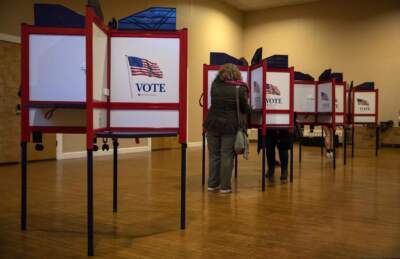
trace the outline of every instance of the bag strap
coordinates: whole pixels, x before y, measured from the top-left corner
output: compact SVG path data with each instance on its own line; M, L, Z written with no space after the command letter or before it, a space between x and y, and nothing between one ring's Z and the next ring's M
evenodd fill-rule
M240 114L239 101L239 90L240 86L238 84L236 87L236 93L235 91L236 97L236 105L237 115L239 127L243 128L242 122Z

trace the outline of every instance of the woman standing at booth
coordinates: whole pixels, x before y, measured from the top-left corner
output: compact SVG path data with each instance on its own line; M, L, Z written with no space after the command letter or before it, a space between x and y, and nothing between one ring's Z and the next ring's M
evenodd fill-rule
M207 131L207 138L209 154L209 168L208 191L217 191L219 188L221 193L231 193L231 181L234 159L234 146L236 134L239 127L239 120L236 108L236 94L237 88L239 93L239 102L240 112L244 114L248 113L250 109L247 99L247 86L242 80L241 74L236 65L230 64L223 65L211 87L211 106L203 126Z

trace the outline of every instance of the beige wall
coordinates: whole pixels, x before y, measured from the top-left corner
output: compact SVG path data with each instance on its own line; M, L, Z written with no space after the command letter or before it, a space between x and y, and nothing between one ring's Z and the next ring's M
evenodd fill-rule
M366 81L375 81L376 85L380 90L380 120L392 120L396 121L400 107L398 99L400 95L400 33L400 0L390 0L380 1L374 0L326 0L310 4L278 8L261 11L246 13L244 20L244 55L250 58L256 48L262 46L265 57L274 54L289 54L289 64L296 67L294 69L310 73L317 78L325 68L331 68L336 71L343 72L346 80L358 83Z
M326 0L310 4L276 8L262 11L243 13L217 0L184 0L166 1L144 0L101 0L106 22L113 16L118 19L152 6L165 6L176 7L178 28L188 27L189 31L188 117L189 141L194 142L201 140L201 109L198 105L198 99L202 91L202 64L209 62L209 51L223 51L236 56L245 56L250 60L256 47L263 46L265 57L272 54L289 54L290 62L296 69L310 73L316 77L326 68L330 67L336 71L344 72L345 77L348 81L353 80L357 83L368 81L375 81L381 93L380 120L396 120L400 107L397 99L400 94L400 79L397 75L400 65L400 1L394 0L379 1L371 0L346 1L342 0ZM50 2L41 0L15 0L13 1L0 1L0 32L19 36L19 24L22 22L33 23L33 2ZM83 136L66 135L64 139L64 151L75 151L84 149ZM60 3L83 14L85 0L68 1L64 0L52 0L53 3ZM130 141L122 146L133 146Z
M106 22L113 17L119 19L146 8L154 6L165 6L177 8L177 27L181 29L185 27L189 29L189 45L188 104L189 108L188 115L189 142L201 141L201 109L198 104L198 99L202 91L202 65L209 62L209 51L223 51L238 56L242 55L243 43L243 31L242 27L243 21L243 17L242 13L231 7L216 0L180 0L174 1L130 0L101 0L103 10ZM36 0L16 0L12 1L0 1L0 33L5 33L19 36L20 22L33 23L33 2L52 3L59 3L83 14L86 1L82 0L67 1L63 0L40 1ZM64 146L64 152L76 151L85 149L85 142L83 136L77 136L65 135L63 140ZM123 144L123 146L132 146L131 142ZM140 145L147 145L145 142Z

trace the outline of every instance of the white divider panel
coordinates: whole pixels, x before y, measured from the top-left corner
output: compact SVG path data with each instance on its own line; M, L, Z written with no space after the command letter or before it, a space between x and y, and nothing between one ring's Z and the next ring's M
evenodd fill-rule
M344 116L342 115L336 115L335 120L336 124L343 124L344 122Z
M261 110L262 108L262 96L263 76L263 68L262 66L250 71L251 72L251 82L250 86L251 96L251 106L253 110Z
M290 104L290 72L267 72L267 93L266 97L267 105L267 110L289 110Z
M86 99L86 87L85 36L61 35L29 35L29 93L31 101L57 101L84 102Z
M111 102L142 103L179 103L179 75L180 43L178 38L145 38L123 37L111 37Z
M315 90L315 84L298 83L294 83L294 112L311 112L309 113L315 112L316 99L315 96L316 91Z
M358 91L354 92L354 113L357 114L374 114L376 113L375 92L356 92Z
M211 92L212 84L217 76L219 71L220 70L208 70L208 86L207 84L208 92L208 109L210 108L211 104ZM242 76L243 81L246 82L248 81L248 72L246 71L240 71Z
M179 128L179 111L161 110L111 110L110 118L111 122L111 127L132 127L161 128Z
M107 127L107 109L94 109L93 112L93 129L98 129Z
M333 85L332 82L329 82L325 83L319 84L318 89L318 94L317 92L318 98L318 103L317 112L332 112L332 89Z
M354 122L357 123L375 123L375 116L354 116Z
M207 76L208 77L207 84L208 94L207 92L208 100L208 110L211 106L211 90L213 81L214 81L218 74L218 70L209 70Z
M271 126L279 126L286 125L290 124L290 115L288 114L266 114L266 120L267 128ZM261 126L262 122L262 112L260 111L256 111L251 113L251 118L250 116L251 123L252 125Z
M277 125L275 126L284 125L289 125L290 123L290 115L288 114L267 114L266 116L266 120L267 128L269 127L267 126L272 126Z
M50 119L45 119L45 114L51 109L45 108L31 108L29 111L30 126L57 126L70 127L77 126L86 127L86 109L56 109Z
M107 101L107 96L103 94L106 88L107 90L107 51L108 53L107 44L107 35L93 22L93 99L99 101Z
M344 97L345 99L344 90L344 85L338 84L337 83L335 87L335 91L336 103L335 112L340 113L344 112Z

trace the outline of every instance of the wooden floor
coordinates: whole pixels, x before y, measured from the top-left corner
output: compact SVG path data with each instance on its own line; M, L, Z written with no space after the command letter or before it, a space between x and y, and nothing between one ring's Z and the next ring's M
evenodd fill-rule
M375 158L373 150L356 150L356 158L348 161L348 166L343 166L340 148L336 172L332 170L331 161L320 157L319 148L308 147L303 149L303 160L300 167L295 147L295 178L292 184L268 186L265 193L261 193L260 158L252 145L251 161L239 161L239 175L231 195L209 193L201 188L200 166L201 162L201 149L190 147L188 157L187 230L179 230L179 209L180 181L179 170L180 150L124 155L120 157L120 188L119 213L112 214L112 157L95 158L95 255L100 258L395 258L400 258L400 149L382 149L379 157ZM28 169L28 231L19 231L20 177L18 165L0 166L0 258L86 258L86 159L75 159L57 162L53 161L30 163Z

